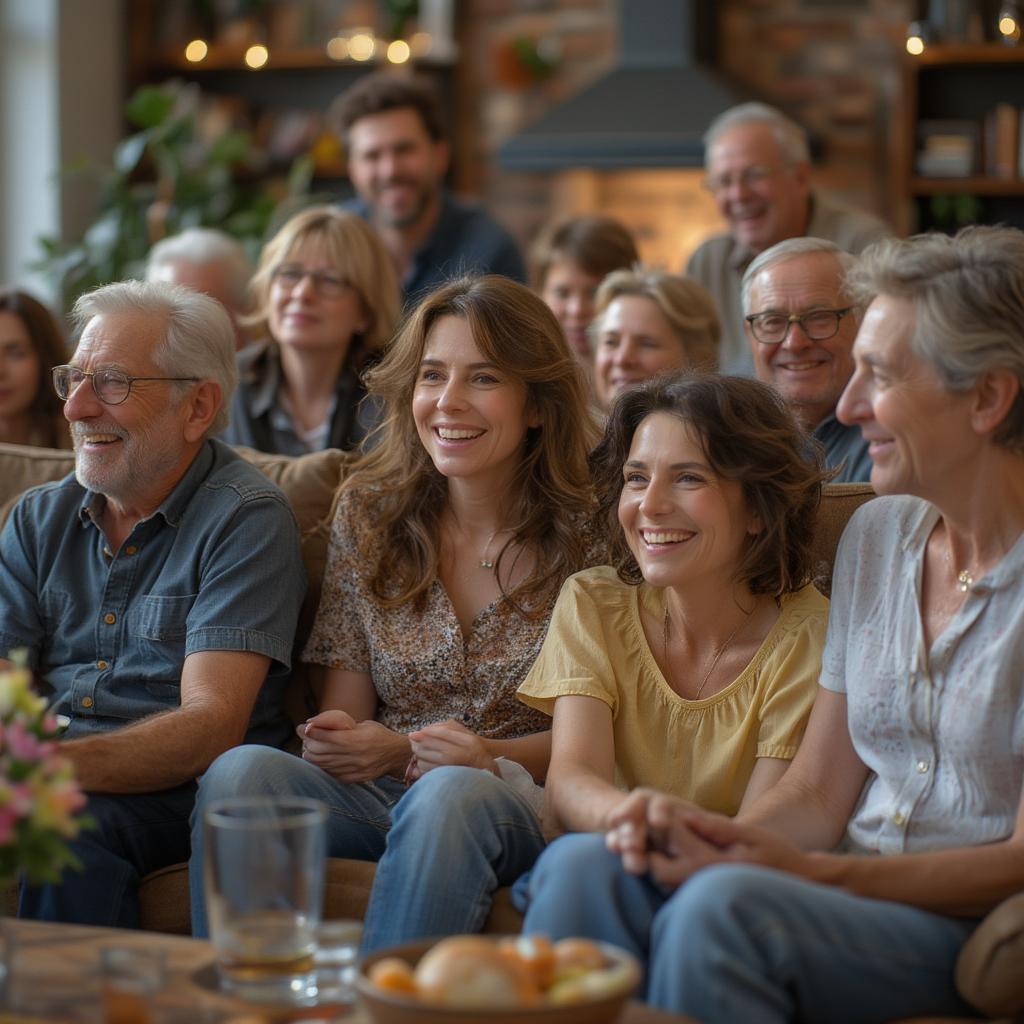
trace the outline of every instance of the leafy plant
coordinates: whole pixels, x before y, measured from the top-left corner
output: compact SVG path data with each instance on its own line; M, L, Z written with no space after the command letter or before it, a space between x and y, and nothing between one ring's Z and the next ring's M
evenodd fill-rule
M83 292L108 282L142 275L151 243L190 226L214 226L239 238L255 258L279 201L307 193L312 175L312 162L304 157L295 162L285 188L276 194L255 176L266 166L266 156L256 148L248 132L231 129L208 143L196 131L199 97L198 87L172 81L161 86L141 86L126 103L125 116L139 130L123 139L116 147L110 168L86 160L65 169L64 176L83 176L98 183L97 216L80 241L71 244L46 236L39 239L44 255L33 265L52 280L68 306Z

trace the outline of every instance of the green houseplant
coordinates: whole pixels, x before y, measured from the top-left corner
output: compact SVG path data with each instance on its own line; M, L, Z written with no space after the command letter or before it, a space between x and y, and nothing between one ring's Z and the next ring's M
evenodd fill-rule
M313 164L305 157L296 161L284 186L275 190L260 176L267 159L244 130L227 130L211 141L203 139L197 129L199 94L197 86L172 81L159 86L142 86L127 100L125 116L137 130L117 144L110 168L84 161L65 169L64 175L83 175L96 182L99 192L96 217L80 241L69 243L50 237L41 237L42 257L33 265L53 282L68 306L84 291L115 280L141 276L150 245L162 237L192 226L214 226L240 239L255 257L279 202L308 193Z

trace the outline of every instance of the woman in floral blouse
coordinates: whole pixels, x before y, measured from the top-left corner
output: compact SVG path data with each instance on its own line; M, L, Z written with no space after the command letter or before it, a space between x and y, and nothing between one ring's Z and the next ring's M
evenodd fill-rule
M551 741L546 717L516 701L516 690L540 649L558 590L567 576L604 558L591 530L592 501L586 459L595 436L582 376L553 315L538 297L508 279L494 276L454 281L422 301L381 362L367 376L368 389L384 406L384 420L342 486L333 523L322 601L303 657L322 670L321 712L299 727L303 760L266 747L241 747L219 758L202 782L195 822L209 800L226 796L287 793L313 796L329 804L329 855L380 861L366 919L366 949L420 936L478 930L487 916L493 891L528 868L544 844L531 792L546 771ZM193 835L193 928L200 935L206 929L201 887L201 828Z

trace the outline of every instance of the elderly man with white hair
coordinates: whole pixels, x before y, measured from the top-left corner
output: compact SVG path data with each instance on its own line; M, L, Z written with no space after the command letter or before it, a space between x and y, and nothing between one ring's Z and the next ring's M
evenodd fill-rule
M826 239L804 237L784 240L763 252L749 264L742 280L741 293L745 327L758 379L773 386L782 396L799 422L823 447L827 466L836 470L835 482L868 481L872 466L867 444L857 427L841 423L836 417L837 402L853 372L853 347L863 310L848 295L844 279L856 267L858 259Z
M834 203L813 192L810 182L810 153L805 131L775 108L761 103L747 103L729 109L713 121L704 135L706 182L729 229L704 241L688 260L685 273L701 282L714 296L723 328L720 350L721 372L754 376L754 366L744 335L741 315L740 284L744 271L754 257L784 239L806 235L831 240L844 250L855 254L891 232L882 221L861 211Z
M243 348L249 340L239 321L251 311L248 290L253 268L244 248L238 240L216 228L194 227L162 239L150 249L146 269L146 280L183 285L210 296L220 302L228 312L234 327L236 348Z
M129 281L102 287L80 298L74 312L83 329L71 364L55 367L52 378L71 428L76 470L65 479L26 491L0 534L0 653L25 648L40 691L70 722L60 749L73 765L96 827L84 830L71 847L83 866L63 883L22 887L19 908L22 917L133 927L139 924L138 884L144 874L187 858L196 780L219 753L243 740L280 745L290 734L281 701L305 582L295 518L281 490L213 435L224 427L236 378L233 334L228 316L218 302L183 287Z

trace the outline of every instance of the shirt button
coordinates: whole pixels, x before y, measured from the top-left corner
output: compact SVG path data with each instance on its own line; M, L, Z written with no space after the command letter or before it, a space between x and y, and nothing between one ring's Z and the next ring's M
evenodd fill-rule
M108 668L108 662L102 659L96 662L96 667L101 670Z
M905 817L902 811L898 810L893 813L892 817L892 821L898 826L902 826L905 821Z
M87 696L82 699L82 706L87 709L92 707L94 703L93 699Z
M130 545L125 548L126 554L130 555L134 555L137 551L137 547L133 545Z
M916 766L917 772L923 774L928 772L930 766L928 761L922 759L918 761Z
M112 613L108 613L104 615L103 620L107 625L116 623L116 615Z

